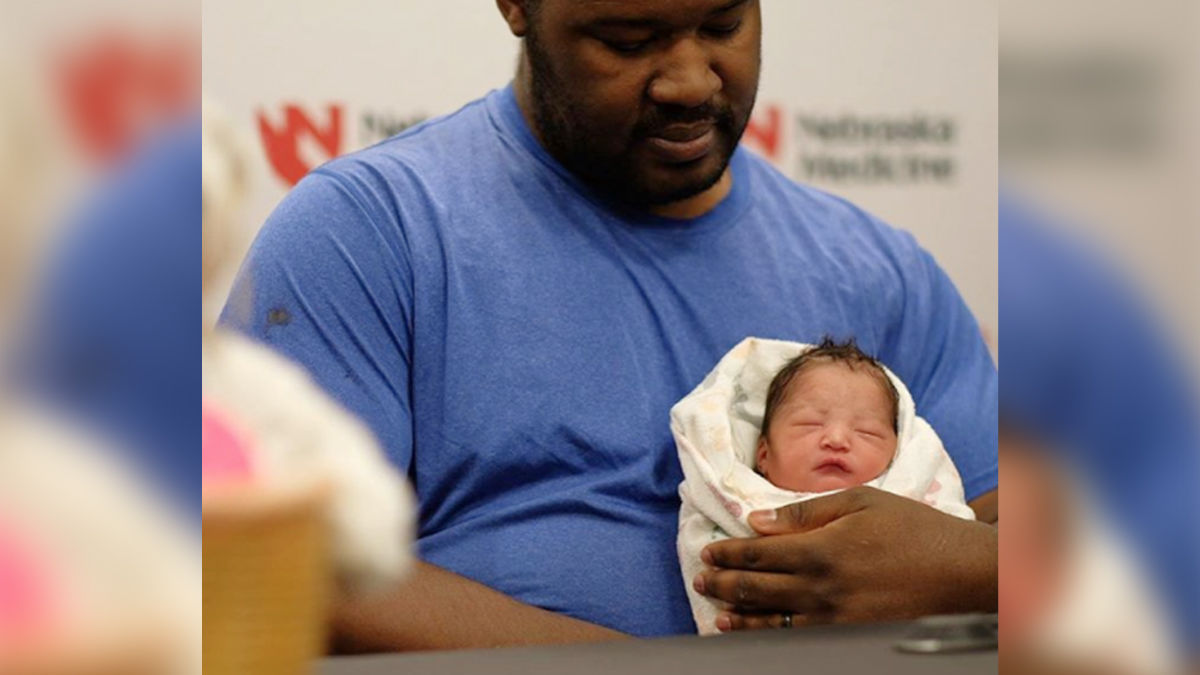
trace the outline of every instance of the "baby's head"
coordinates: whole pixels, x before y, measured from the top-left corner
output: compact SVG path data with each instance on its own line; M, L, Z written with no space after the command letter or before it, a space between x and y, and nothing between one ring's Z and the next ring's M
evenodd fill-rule
M860 350L852 340L839 344L826 337L819 345L801 354L783 367L770 383L760 438L756 453L756 467L763 476L779 487L798 492L821 492L863 484L879 476L892 462L897 446L899 395L880 363Z

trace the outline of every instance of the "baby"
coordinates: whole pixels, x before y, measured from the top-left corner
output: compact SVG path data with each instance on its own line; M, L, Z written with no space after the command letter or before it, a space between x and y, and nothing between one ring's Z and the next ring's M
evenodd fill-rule
M681 574L699 633L715 634L715 619L722 609L717 602L696 592L691 582L705 567L699 555L706 545L725 538L758 536L746 519L752 511L777 508L862 484L901 495L960 518L975 518L965 501L961 481L935 430L916 414L915 405L905 385L880 363L860 350L852 340L842 343L826 338L818 346L750 337L729 351L703 381L671 409L671 427L685 480L680 485L681 506L677 544Z
M775 376L769 387L755 461L757 471L776 486L796 492L819 493L863 484L877 478L890 464L896 453L900 396L880 364L857 347L853 339L840 344L827 337L820 344L789 361Z

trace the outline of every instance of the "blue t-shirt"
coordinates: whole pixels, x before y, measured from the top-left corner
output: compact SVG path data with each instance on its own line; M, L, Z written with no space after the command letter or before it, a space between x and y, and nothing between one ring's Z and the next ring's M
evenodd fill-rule
M811 342L826 334L855 337L910 385L920 411L942 435L972 498L996 487L997 374L973 318L941 269L912 239L838 198L797 185L742 149L732 157L732 192L712 211L689 222L619 212L575 179L540 147L524 121L510 86L449 115L314 170L284 199L263 228L239 276L223 320L303 363L335 397L370 423L394 463L407 472L420 499L419 550L425 560L486 584L524 602L645 637L694 631L675 550L681 473L667 415L671 406L701 381L724 353L748 335Z

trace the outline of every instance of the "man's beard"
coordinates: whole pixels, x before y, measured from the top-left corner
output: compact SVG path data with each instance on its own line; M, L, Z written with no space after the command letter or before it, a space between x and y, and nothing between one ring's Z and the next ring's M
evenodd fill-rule
M549 58L538 40L536 31L531 29L524 38L530 70L532 115L545 149L565 167L590 186L615 201L634 207L651 207L683 200L708 190L722 178L748 120L738 121L728 102L710 102L698 107L654 106L646 109L621 148L606 147L602 142L608 134L587 128L588 112L586 106L571 96L569 89L554 72ZM669 126L709 120L713 121L715 142L712 153L720 159L711 170L684 181L656 181L641 172L633 146Z

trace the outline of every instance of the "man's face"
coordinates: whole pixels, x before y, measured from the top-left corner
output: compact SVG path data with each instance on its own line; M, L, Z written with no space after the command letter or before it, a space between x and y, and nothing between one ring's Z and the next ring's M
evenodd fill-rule
M619 201L640 206L664 205L704 192L720 179L747 123L755 99L759 74L761 22L758 0L541 0L540 10L531 18L525 44L530 70L530 105L542 142L553 156L585 181Z
M893 427L891 402L877 377L863 368L853 368L841 362L809 366L792 381L786 397L771 419L767 436L760 439L756 458L759 471L776 486L798 492L821 492L864 484L877 477L887 468L895 453L897 440Z

